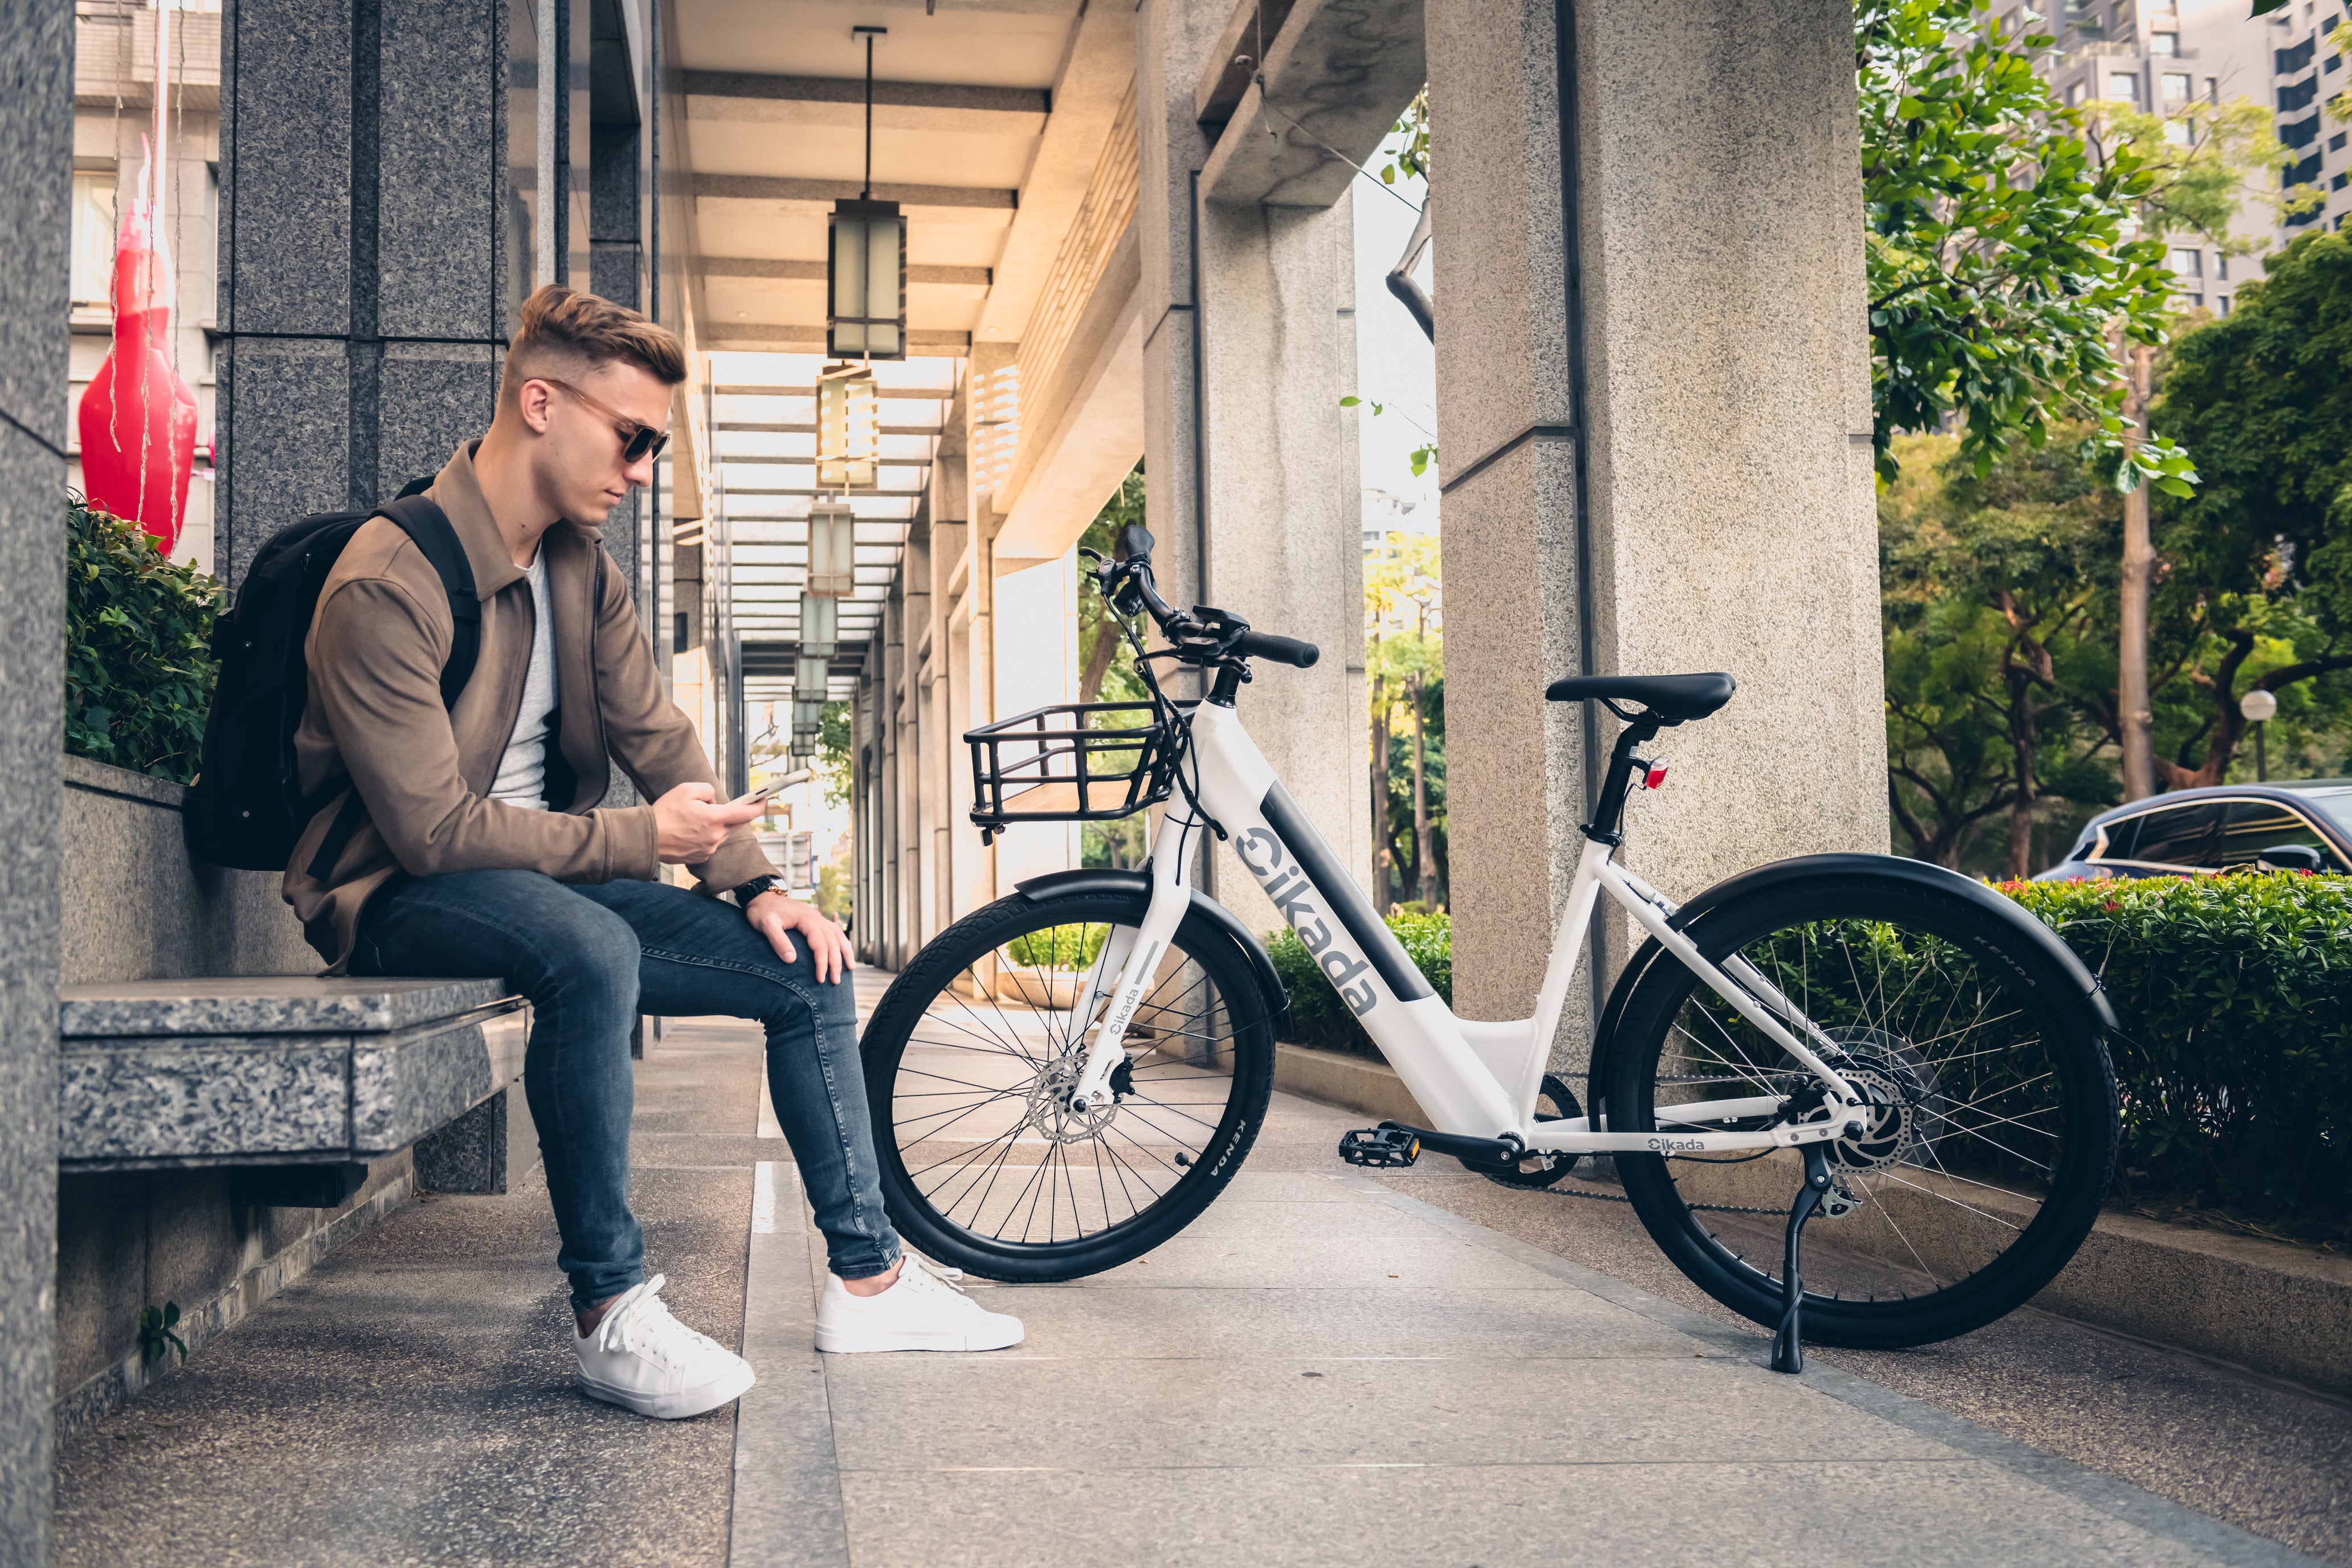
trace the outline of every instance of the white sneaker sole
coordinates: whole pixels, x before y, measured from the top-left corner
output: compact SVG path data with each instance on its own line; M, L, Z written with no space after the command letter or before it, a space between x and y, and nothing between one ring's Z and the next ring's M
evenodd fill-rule
M815 1336L816 1350L829 1353L863 1353L901 1352L984 1352L1010 1348L1024 1342L1026 1331L1017 1322L1008 1331L992 1329L983 1331L935 1331L922 1333L904 1332L845 1331L818 1324Z
M737 1400L756 1384L756 1375L748 1363L741 1363L726 1376L696 1388L656 1394L646 1394L601 1383L583 1373L579 1378L583 1392L593 1398L626 1408L643 1415L664 1419L679 1419L694 1417Z

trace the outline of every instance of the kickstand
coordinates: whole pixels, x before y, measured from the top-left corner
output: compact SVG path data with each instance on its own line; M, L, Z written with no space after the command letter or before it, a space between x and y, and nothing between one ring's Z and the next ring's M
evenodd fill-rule
M1780 1328L1773 1340L1771 1369L1787 1373L1801 1373L1804 1365L1801 1325L1801 1280L1800 1268L1800 1245L1802 1229L1827 1195L1832 1182L1825 1143L1810 1143L1803 1147L1805 1184L1792 1204L1786 1228L1782 1310Z

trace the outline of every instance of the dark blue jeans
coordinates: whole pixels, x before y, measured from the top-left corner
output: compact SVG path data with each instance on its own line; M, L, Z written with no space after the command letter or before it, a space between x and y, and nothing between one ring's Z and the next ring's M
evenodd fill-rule
M631 880L564 886L540 873L503 868L401 880L370 900L350 969L354 974L504 977L534 1008L524 1079L562 1242L559 1258L579 1310L622 1293L644 1279L642 1232L628 1205L629 1138L635 1089L629 1039L638 1016L737 1016L764 1026L769 1090L838 1275L854 1279L887 1271L901 1249L884 1212L860 1059L852 988L846 974L829 985L817 981L806 942L794 935L795 961L787 964L735 906L664 884Z

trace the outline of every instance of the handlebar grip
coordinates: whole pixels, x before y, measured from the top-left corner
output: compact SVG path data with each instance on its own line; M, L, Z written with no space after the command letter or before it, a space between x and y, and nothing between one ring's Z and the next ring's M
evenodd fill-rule
M1243 634L1234 644L1234 651L1244 657L1262 658L1304 669L1315 666L1319 658L1319 647L1310 642L1252 630Z

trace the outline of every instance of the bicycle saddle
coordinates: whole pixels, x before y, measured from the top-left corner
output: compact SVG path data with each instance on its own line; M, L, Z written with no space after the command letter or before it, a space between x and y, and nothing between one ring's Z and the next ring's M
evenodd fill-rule
M1726 704L1735 692L1736 683L1731 674L1718 672L1651 677L1570 677L1553 682L1545 692L1548 700L1565 701L1589 699L1624 701L1646 710L1660 721L1669 725L1706 717Z

